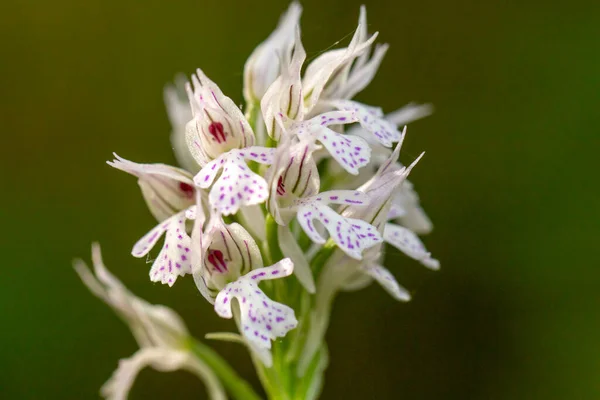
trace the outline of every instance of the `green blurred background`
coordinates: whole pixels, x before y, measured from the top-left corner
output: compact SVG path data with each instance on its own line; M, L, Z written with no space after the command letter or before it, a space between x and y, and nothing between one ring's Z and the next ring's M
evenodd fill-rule
M411 126L403 159L409 162L422 150L428 152L412 177L436 228L425 243L442 262L442 270L434 274L399 255L391 255L389 265L415 298L408 304L397 304L377 286L338 298L328 339L332 358L323 399L600 399L600 349L598 224L600 220L597 166L600 87L600 2L428 0L420 1L373 1L368 4L370 31L392 45L376 79L359 99L390 111L410 101L433 102L436 114ZM218 319L187 278L171 289L148 281L146 263L128 256L132 244L154 224L133 178L105 165L113 151L135 161L173 163L168 137L170 129L162 101L162 86L179 71L189 74L199 65L233 99L241 103L242 65L254 47L270 33L288 2L57 0L4 0L0 20L1 63L0 70L2 148L1 167L2 274L0 281L0 399L97 399L99 386L111 375L119 358L131 355L137 348L126 327L81 285L70 264L74 255L89 258L90 241L101 241L107 264L134 292L152 302L166 303L180 312L196 335L233 328L230 322ZM303 38L310 59L339 39L347 41L356 24L360 1L309 1L304 1ZM146 369L135 386L130 398L206 398L202 385L186 373L160 374ZM214 344L246 376L256 382L243 347Z

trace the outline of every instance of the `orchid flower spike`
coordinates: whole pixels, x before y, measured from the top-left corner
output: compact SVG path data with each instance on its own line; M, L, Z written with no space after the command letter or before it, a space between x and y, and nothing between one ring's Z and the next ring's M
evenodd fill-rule
M375 43L379 33L369 34L365 6L361 7L356 29L347 46L324 51L309 60L301 38L300 20L303 8L294 0L283 15L274 31L254 50L244 65L243 105L238 105L198 68L187 83L182 76L165 88L164 97L172 127L171 142L181 168L160 164L138 164L117 156L108 164L136 177L148 207L159 223L134 244L131 255L151 261L150 280L172 286L179 278L191 274L198 291L220 317L234 320L238 332L212 332L207 338L243 343L249 349L268 398L317 399L328 360L325 338L335 296L341 291L359 290L375 280L398 301L408 301L412 295L396 281L396 271L385 267L386 243L428 268L438 269L440 264L426 248L419 235L432 231L432 225L408 176L424 154L404 165L398 160L406 132L406 124L431 114L432 106L412 103L386 115L381 108L354 99L374 78L389 46ZM182 368L194 371L205 379L212 399L223 400L222 383L232 398L260 399L216 353L199 351L200 343L190 338L185 326L171 310L148 304L136 298L105 270L95 247L94 262L96 277L80 264L76 268L89 288L113 307L130 324L142 350L123 362L102 391L110 398L125 399L137 372L146 364L164 371Z

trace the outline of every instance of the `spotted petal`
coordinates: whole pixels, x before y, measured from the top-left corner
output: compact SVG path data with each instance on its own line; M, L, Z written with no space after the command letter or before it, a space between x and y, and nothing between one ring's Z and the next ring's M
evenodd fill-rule
M332 191L323 193L298 202L297 215L297 220L309 237L316 243L323 244L325 240L314 225L316 219L323 225L339 248L351 257L360 260L362 256L362 251L382 241L381 236L373 226L362 220L342 217L325 204L335 202L342 204L348 201L365 202L364 194L358 192L358 196L347 194L352 191Z
M394 276L384 267L378 264L372 264L368 265L362 266L363 271L377 281L391 296L400 301L409 301L411 298L410 293L404 288L398 284Z
M341 110L355 112L362 127L373 135L383 145L390 148L394 142L398 142L402 138L402 133L397 129L396 125L385 119L382 110L379 108L369 106L350 100L336 100L329 103L333 106Z
M427 250L417 235L408 229L395 224L387 223L385 227L383 236L385 241L410 257L421 262L425 266L431 269L435 270L439 269L440 265L439 261L431 257L431 254Z
M223 215L235 214L241 206L247 206L261 203L266 200L268 193L266 181L259 175L250 170L244 159L248 159L268 165L272 162L274 149L253 146L242 150L232 150L222 155L209 163L195 176L194 181L200 188L209 188L222 168L222 173L213 186L209 194L209 201L212 207L216 208Z
M171 217L155 227L135 244L132 251L132 255L139 258L145 256L155 245L162 235L166 232L165 243L158 256L151 268L150 273L150 277L153 282L159 282L172 286L175 282L178 276L182 276L191 272L190 254L191 240L189 236L186 232L185 224L186 220L186 210Z
M369 202L369 198L366 194L359 191L353 190L330 190L332 191L323 192L316 196L315 195L315 200L331 204L358 205L365 205Z
M292 129L298 136L303 137L309 135L322 144L336 161L348 172L354 175L358 174L360 168L366 166L370 161L371 150L367 142L363 139L357 136L347 135L341 134L330 129L326 126L345 124L356 122L358 118L357 114L353 111L335 111L322 114L307 121L293 125Z
M261 281L285 277L293 273L293 264L290 259L284 259L269 267L256 269L228 284L217 296L215 304L215 310L218 315L224 318L232 318L231 300L237 298L241 314L241 332L251 345L260 349L271 349L271 340L285 336L288 331L296 327L297 321L293 309L285 305L275 302L267 297L258 286Z

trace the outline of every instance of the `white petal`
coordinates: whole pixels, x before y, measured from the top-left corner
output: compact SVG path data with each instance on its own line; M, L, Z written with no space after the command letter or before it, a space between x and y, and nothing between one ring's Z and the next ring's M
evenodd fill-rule
M385 226L383 237L386 242L395 247L410 257L421 262L425 266L431 269L435 270L439 269L440 265L438 260L432 258L430 254L425 248L423 244L416 234L406 228L393 224L388 223Z
M324 204L333 204L356 205L364 205L368 204L369 200L369 196L359 191L353 190L330 190L332 191L322 192L315 196L315 201L318 201Z
M216 159L211 161L204 166L194 178L194 183L198 186L202 188L207 188L211 186L215 178L225 163L227 159L228 154L226 153Z
M279 245L284 256L290 258L294 265L294 273L305 289L310 293L315 293L315 284L311 269L304 253L298 244L296 239L290 231L288 226L278 225L278 237Z
M170 84L165 87L164 92L164 101L172 128L171 136L170 138L174 153L179 165L191 172L196 173L200 167L191 154L188 148L186 140L186 125L193 117L189 101L186 95L185 86L187 79L184 75L178 75L175 80L175 85Z
M340 134L328 128L321 128L316 133L316 137L338 163L350 174L358 175L359 169L369 164L371 150L368 144L361 137Z
M313 221L316 220L320 221L329 233L331 238L338 246L343 251L351 257L360 260L362 251L381 242L382 239L379 233L373 226L362 220L342 217L329 207L317 201L313 201L298 207L297 214L298 221L308 236L316 243L324 243L325 239L321 236L314 226Z
M372 265L363 266L362 268L364 272L373 278L393 297L397 300L402 301L409 301L411 297L409 292L398 284L394 276L383 266L376 264L370 264Z
M132 253L135 257L143 257L152 249L162 234L166 231L165 242L157 258L152 265L150 272L150 277L153 282L159 282L172 286L175 282L178 276L182 276L191 272L191 256L190 252L191 244L191 239L186 231L186 210L168 219L154 228L134 245Z
M339 95L339 97L349 99L354 97L358 93L368 86L373 79L388 49L389 45L386 44L382 45L377 45L373 55L369 61L364 66L354 65L347 81L344 85L342 92ZM368 55L368 52L364 52L360 58Z
M231 300L237 298L241 314L241 332L250 343L260 349L271 349L271 340L284 336L290 330L296 327L297 323L293 309L285 305L275 302L267 297L258 286L259 281L279 278L289 276L293 271L293 263L287 258L270 267L256 269L226 286L218 295L215 304L215 311L223 318L232 318Z
M259 146L253 146L239 150L239 155L244 158L250 160L263 164L267 164L268 165L272 163L276 149Z
M149 164L144 164L136 163L118 156L116 153L113 153L115 160L111 161L107 161L107 164L137 177L142 177L146 175L156 175L191 184L191 177L190 173L182 169L159 163Z
M188 84L186 86L194 118L186 126L186 139L190 152L199 165L203 166L211 160L230 150L252 146L254 142L254 134L248 122L239 108L233 101L222 93L216 84L209 79L199 68L192 77L192 85Z
M303 120L304 112L302 90L301 72L302 66L306 57L306 53L301 42L299 28L295 33L295 40L294 44L280 54L281 74L270 86L261 100L261 109L265 125L269 136L280 142L286 126L291 121Z
M218 380L212 371L198 361L193 360L190 355L186 352L160 348L144 348L136 352L132 357L120 360L118 367L109 380L105 383L101 389L101 393L107 400L126 400L133 384L137 376L142 369L148 366L162 372L169 372L184 368L193 371L202 377L207 386L210 398L214 400L224 400L226 399L223 389Z
M329 51L316 58L307 68L303 80L303 86L305 87L306 105L307 114L316 104L323 90L335 72L339 70L359 56L368 49L377 37L377 33L373 34L368 40L363 41L362 34L362 27L358 26L354 36L348 47L344 49L338 49Z
M255 49L247 61L244 67L244 96L247 102L257 101L262 98L269 86L277 77L280 71L281 67L278 56L294 41L294 33L299 24L302 8L298 2L292 2L287 10L281 17L277 27L268 38Z
M152 214L161 222L176 213L190 206L193 202L195 190L190 172L164 164L139 164L122 158L115 154L115 160L107 162L110 166L126 172L138 178L138 182L144 198Z
M345 170L354 175L358 174L358 169L365 166L369 163L371 150L367 142L363 139L357 136L346 135L338 133L328 128L329 125L336 125L352 123L358 121L358 117L355 111L332 111L320 115L309 120L298 123L292 125L291 130L301 138L312 137L320 142L328 151L331 155Z
M433 224L423 209L420 205L419 197L414 188L413 184L406 179L399 188L395 192L391 209L388 215L389 220L397 219L401 225L420 235L430 233L433 228Z
M250 233L259 240L266 240L265 217L262 211L258 205L252 205L248 206L240 207L238 216L241 220L243 225L247 228Z
M261 176L253 172L246 164L243 157L260 160L265 163L269 162L269 152L255 153L251 151L245 151L240 154L240 150L234 150L222 156L224 161L222 174L213 185L209 194L209 201L212 207L216 208L221 214L226 215L234 214L239 210L240 206L245 206L257 204L264 202L268 196L267 183ZM204 167L198 175L198 180L203 181L202 177L204 172ZM257 154L259 157L253 157L252 154Z
M390 148L394 142L398 142L401 138L402 134L396 127L394 124L384 119L381 109L368 106L354 101L346 100L339 100L331 102L332 105L341 110L350 111L354 111L358 117L358 121L364 129L368 131L383 145Z
M386 119L397 126L402 126L414 121L428 116L433 113L433 106L429 104L418 104L410 103L405 106L397 110L386 115Z
M132 255L139 258L145 256L155 245L169 227L173 218L177 218L174 216L162 222L155 227L151 230L138 241L134 246L132 250Z

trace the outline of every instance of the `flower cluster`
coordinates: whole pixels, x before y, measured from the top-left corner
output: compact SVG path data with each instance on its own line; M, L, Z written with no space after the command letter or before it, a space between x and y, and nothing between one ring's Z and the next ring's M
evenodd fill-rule
M410 294L397 283L392 273L382 266L386 243L433 270L440 267L417 236L433 229L407 176L421 157L404 167L397 161L407 128L397 128L431 113L430 106L410 104L387 115L379 108L352 99L371 82L387 50L387 45L374 44L378 34L368 34L365 8L361 8L358 26L347 47L326 51L307 64L300 33L301 6L294 2L283 16L276 30L252 53L244 68L244 106L242 110L199 68L189 81L181 77L164 91L172 128L171 142L181 167L158 164L139 164L117 156L108 164L136 177L147 206L159 223L133 245L132 255L141 259L160 246L149 273L150 280L173 286L179 278L191 274L199 291L222 318L235 318L240 334L239 338L266 369L272 368L274 356L295 368L297 375L313 383L305 390L318 393L319 368L308 368L318 360L324 369L323 335L328 321L331 300L337 291L360 288L375 280L396 299L406 301ZM271 343L291 332L300 332L292 336L293 343L277 355ZM185 352L176 365L186 365L188 358ZM185 332L178 319L172 325ZM86 283L92 279L79 269ZM132 313L116 306L128 318ZM98 294L96 283L87 283ZM305 377L308 370L313 370L313 376Z

